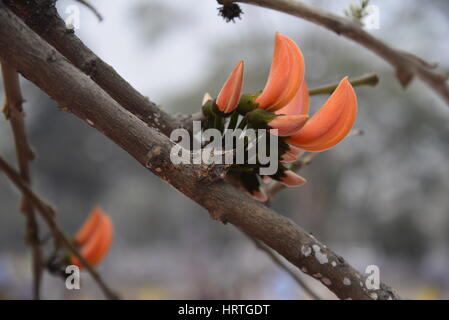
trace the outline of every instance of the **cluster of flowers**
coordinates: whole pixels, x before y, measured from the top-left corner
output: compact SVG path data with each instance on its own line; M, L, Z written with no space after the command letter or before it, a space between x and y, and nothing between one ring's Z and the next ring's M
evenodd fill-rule
M297 186L306 183L305 179L287 168L285 163L295 162L304 151L317 152L331 148L341 141L348 133L355 122L357 110L356 94L347 77L343 78L335 90L325 103L313 116L309 118L309 97L308 88L304 77L305 69L303 56L300 49L291 38L276 32L275 39L275 44L271 67L265 88L261 92L254 94L242 94L244 66L243 60L238 63L228 78L215 100L208 96L203 100L204 128L216 127L222 130L240 128L269 129L277 129L268 132L279 135L279 168L275 175L260 177L256 166L233 165L230 169L228 174L239 180L248 192L255 198L262 201L266 201L266 196L261 185L265 180L274 179L288 186Z
M279 165L278 170L274 175L260 177L258 169L260 165L238 164L232 165L227 174L237 180L253 197L261 201L267 200L261 184L270 179L274 179L288 186L297 186L306 183L305 179L287 168L285 164L296 161L304 151L319 152L333 147L347 135L355 121L357 110L356 94L347 77L343 78L335 90L325 103L313 116L309 117L309 98L308 89L304 76L304 58L298 46L287 36L276 32L274 53L268 80L263 90L256 94L242 94L244 65L243 61L238 62L215 100L206 95L202 109L205 119L202 123L204 129L213 127L222 130L240 128L268 129L269 134L277 134L280 140L278 145ZM113 226L110 218L100 207L95 207L74 237L73 242L79 249L82 256L93 266L101 262L109 250L113 237ZM52 261L53 269L60 271L62 267L72 263L82 269L84 264L75 256L69 253L56 263Z

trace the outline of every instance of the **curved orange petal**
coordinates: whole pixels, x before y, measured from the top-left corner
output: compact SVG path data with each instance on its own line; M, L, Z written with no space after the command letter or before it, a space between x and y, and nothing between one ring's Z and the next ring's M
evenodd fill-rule
M80 252L83 257L93 266L99 263L104 257L107 253L109 249L112 242L113 236L113 225L108 215L102 215L99 223L94 233L82 248ZM78 266L80 268L84 267L81 262L75 255L70 258L71 263Z
M308 115L278 115L275 119L271 120L268 124L271 129L277 129L277 136L289 136L293 134L303 127L308 119ZM276 132L270 131L271 134L276 134Z
M290 170L288 170L284 172L284 176L280 179L280 182L286 186L299 186L304 184L307 183L307 180L301 176Z
M281 158L281 162L287 163L296 161L305 151L299 148L290 145L288 150L283 154Z
M273 105L268 107L267 110L271 111L275 111L280 109L287 105L295 96L299 89L304 79L304 59L302 53L297 45L293 40L288 37L285 37L290 49L291 59L289 78L287 85L284 89L281 96L278 99Z
M275 47L268 79L264 89L260 95L256 98L255 102L258 103L258 107L272 111L278 110L292 100L300 86L304 76L304 58L298 46L290 38L279 33L275 34Z
M302 114L307 115L309 110L309 96L308 87L305 79L304 78L297 92L291 101L284 107L280 109L275 112L277 114L293 115Z
M75 240L78 245L83 245L93 233L98 224L101 219L101 216L105 214L101 208L99 207L94 207L82 226L78 231L75 236Z
M336 89L326 102L308 122L295 134L289 138L288 142L293 145L308 151L322 151L335 145L343 139L348 133L352 127L355 121L357 112L357 101L355 92L347 77L344 77L341 81Z
M240 99L241 91L243 84L244 63L241 60L235 67L230 75L227 79L217 98L216 103L218 108L221 112L228 113L232 112L237 106Z

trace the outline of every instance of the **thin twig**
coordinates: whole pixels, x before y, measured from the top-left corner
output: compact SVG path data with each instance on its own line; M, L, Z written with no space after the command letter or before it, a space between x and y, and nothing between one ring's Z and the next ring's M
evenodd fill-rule
M81 262L99 286L107 298L113 300L119 299L118 295L110 289L106 283L99 274L84 257L80 254L78 250L69 238L59 226L54 218L55 214L53 207L47 204L37 195L31 190L29 186L11 166L0 156L0 168L16 186L33 204L47 224L54 237L60 241L60 243L64 245L70 253L74 254Z
M378 84L379 80L377 73L369 73L364 75L363 75L349 80L353 87L362 86L375 86ZM338 84L329 84L331 85L326 85L315 88L309 90L309 95L330 94L337 88Z
M413 54L393 47L364 30L360 24L349 19L332 13L318 7L300 2L296 0L219 0L219 2L225 2L229 3L236 2L246 3L279 11L298 17L324 27L358 43L382 58L395 68L397 78L405 88L416 75L419 78L424 82L444 100L449 106L449 97L448 74L437 72L433 70L438 64L428 62L421 58Z
M247 236L254 244L258 249L262 251L269 256L272 261L282 269L287 272L310 297L315 300L322 300L313 290L302 278L299 274L295 272L282 260L280 258L274 251L260 241L251 236L242 230L240 231Z
M17 71L5 62L1 63L5 94L5 101L3 111L6 117L10 122L14 139L17 159L19 166L20 175L24 181L31 185L31 178L29 162L33 160L34 155L29 145L26 130L22 105L23 100ZM26 217L26 242L30 245L32 253L32 264L33 286L32 284L33 299L40 300L40 292L43 270L43 255L39 237L39 229L33 206L27 197L22 198L21 210Z
M75 0L78 2L82 4L92 11L96 16L100 22L103 21L103 17L102 16L96 8L86 0Z

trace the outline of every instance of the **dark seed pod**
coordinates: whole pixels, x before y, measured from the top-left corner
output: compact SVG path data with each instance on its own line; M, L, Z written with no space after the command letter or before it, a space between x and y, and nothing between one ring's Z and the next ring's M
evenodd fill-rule
M217 8L219 12L219 16L223 17L227 23L231 21L235 23L235 19L237 18L241 19L241 14L243 14L243 12L238 4L219 1L217 1L221 4L223 4L221 7Z

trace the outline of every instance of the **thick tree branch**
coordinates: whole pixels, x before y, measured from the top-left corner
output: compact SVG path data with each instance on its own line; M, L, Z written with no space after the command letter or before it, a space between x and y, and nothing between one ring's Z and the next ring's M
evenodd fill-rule
M389 63L395 68L397 77L403 86L407 86L414 76L416 76L426 83L449 105L449 96L448 75L432 71L436 66L410 53L395 48L367 32L357 23L347 18L342 17L317 7L300 2L296 0L219 0L224 3L237 2L250 4L272 9L292 15L322 26L356 42L375 53Z
M4 172L7 177L11 180L27 199L33 204L48 226L54 237L59 242L66 247L68 251L78 257L81 262L99 286L107 298L114 300L118 299L118 295L113 292L103 280L99 274L84 257L80 254L78 250L69 238L59 226L54 218L55 214L53 207L47 204L37 195L31 190L28 184L14 169L10 167L4 159L0 157L0 170Z
M34 155L28 143L22 105L23 100L21 92L18 73L6 62L1 63L5 95L5 102L3 110L6 117L10 122L13 134L15 145L17 161L18 161L20 174L23 180L30 184L31 180L29 162L33 160ZM40 300L40 291L43 269L43 254L40 244L39 233L39 229L34 210L32 204L27 197L23 197L21 206L21 210L26 217L26 242L30 245L32 253L33 299Z
M124 109L87 76L67 61L63 56L34 33L4 6L0 3L0 57L12 65L27 78L41 88L61 105L90 125L102 132L155 174L165 181L208 210L212 218L224 222L229 222L269 246L307 274L315 276L340 298L365 299L398 299L399 297L391 288L383 284L376 290L369 290L364 286L365 276L359 273L343 259L289 219L278 214L240 192L220 179L206 179L210 168L205 169L200 165L174 165L170 159L170 153L173 143L168 138L146 124Z

